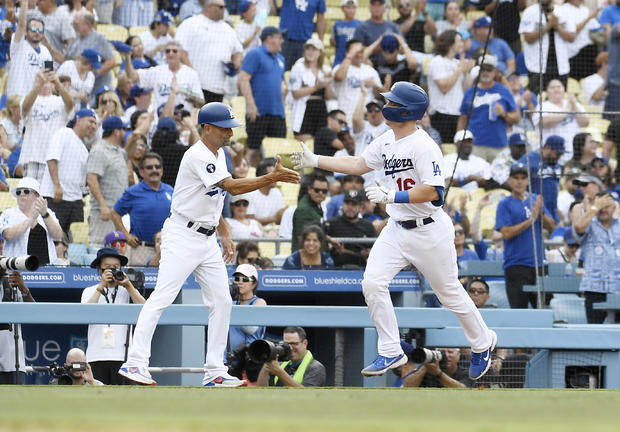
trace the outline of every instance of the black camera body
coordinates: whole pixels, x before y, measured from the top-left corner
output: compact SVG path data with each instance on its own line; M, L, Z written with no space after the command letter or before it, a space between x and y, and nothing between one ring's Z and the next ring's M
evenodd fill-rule
M121 270L112 270L112 273L115 280L120 281L124 280L125 278L125 273Z
M75 362L67 365L60 366L53 362L49 367L49 371L52 376L57 380L58 385L72 385L73 381L72 376L75 372L84 371L86 370L86 362Z
M227 353L226 362L228 366L228 373L240 379L244 379L243 373L245 372L247 379L252 382L256 382L259 374L262 367L262 363L258 363L250 359L248 353L249 347L245 342L236 347L233 351Z
M281 341L276 344L270 341L264 339L260 339L255 341L249 346L248 353L250 359L255 362L259 363L263 363L277 359L280 361L286 361L290 360L290 355L291 351L290 346L287 342Z
M411 361L417 364L422 364L431 363L437 360L441 369L444 369L446 364L446 358L445 353L441 350L433 349L429 349L420 347L415 349L407 355Z

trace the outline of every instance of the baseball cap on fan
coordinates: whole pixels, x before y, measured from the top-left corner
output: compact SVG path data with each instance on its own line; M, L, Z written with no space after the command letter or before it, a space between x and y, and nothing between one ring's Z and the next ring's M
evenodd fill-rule
M258 279L258 274L256 269L253 265L249 264L240 264L236 269L233 274L234 275L239 274L245 276L249 278L253 278L256 282Z
M284 36L288 30L286 29L280 29L276 27L272 26L267 26L262 30L260 38L263 43L269 35L270 36L277 34Z
M353 5L357 7L358 5L358 1L356 0L342 0L341 2L341 6L344 6Z

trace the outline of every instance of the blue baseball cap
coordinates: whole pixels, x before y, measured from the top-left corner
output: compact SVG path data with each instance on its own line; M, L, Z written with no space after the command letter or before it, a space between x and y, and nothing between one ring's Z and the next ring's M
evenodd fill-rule
M563 237L566 242L568 245L572 245L577 244L572 234L572 229L568 228L564 233L564 235Z
M385 34L381 42L381 47L384 51L389 52L393 52L399 49L399 43L397 38L392 34Z
M182 104L177 104L174 108L174 113L175 115L179 113L184 107L184 105ZM161 118L162 112L166 104L164 103L165 104L161 104L157 109L157 116Z
M246 0L242 0L238 7L239 13L240 15L248 11L249 9L254 3L250 1Z
M101 60L101 56L98 50L97 50L93 48L87 48L82 51L81 55L87 59L90 63L93 69L97 70L102 68Z
M550 135L546 140L544 146L547 147L547 146L556 151L560 153L565 153L565 149L564 146L565 140L561 136L555 135Z
M509 145L525 145L527 141L526 140L526 136L522 133L514 133L510 135L509 140Z
M171 117L161 117L158 122L157 127L157 131L170 131L172 132L177 130L176 123L176 121Z
M111 131L119 129L124 129L126 126L123 122L121 118L118 116L110 116L103 121L102 126L103 131Z
M113 90L108 86L104 85L98 88L95 93L95 99L97 100L100 95L105 92Z
M145 88L141 87L137 84L135 84L131 87L130 94L130 98L132 99L139 96L152 92L154 90L151 88Z
M463 40L465 40L469 39L471 35L470 35L469 31L462 29L456 31L458 31L458 32L461 36Z
M492 19L488 16L483 16L474 21L473 27L474 29L486 27L490 27L492 23Z
M260 39L264 42L268 36L274 35L276 34L285 35L288 30L286 29L280 29L274 26L267 26L262 30L261 34Z
M527 168L524 164L520 163L516 163L512 165L511 164L509 175L511 177L517 174L525 174L527 177L529 175Z
M158 22L166 25L170 25L173 21L172 15L168 12L164 10L159 10L155 16L154 15L153 23L158 23Z
M74 116L74 121L80 118L85 117L96 117L96 115L94 111L90 109L84 108L77 111Z

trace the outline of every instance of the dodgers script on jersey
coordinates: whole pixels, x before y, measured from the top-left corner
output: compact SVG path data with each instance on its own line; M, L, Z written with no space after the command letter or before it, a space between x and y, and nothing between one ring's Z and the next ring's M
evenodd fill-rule
M221 147L215 156L205 145L202 141L198 141L185 152L180 165L172 198L171 208L173 213L177 213L190 220L206 225L214 227L218 225L225 199L226 191L214 185L224 179L231 176L227 169L224 152Z
M366 164L370 168L376 170L376 177L386 188L401 191L410 189L418 184L444 187L443 156L438 146L425 131L419 128L416 132L396 142L392 129L386 132L374 140L362 154ZM390 217L398 221L429 217L440 208L429 202L423 203L401 204L388 204L386 210Z

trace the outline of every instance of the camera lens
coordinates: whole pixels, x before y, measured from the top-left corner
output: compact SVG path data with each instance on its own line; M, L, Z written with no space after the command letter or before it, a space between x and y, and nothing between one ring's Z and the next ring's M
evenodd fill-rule
M121 281L125 279L125 275L123 271L119 270L113 270L113 275L116 280Z

